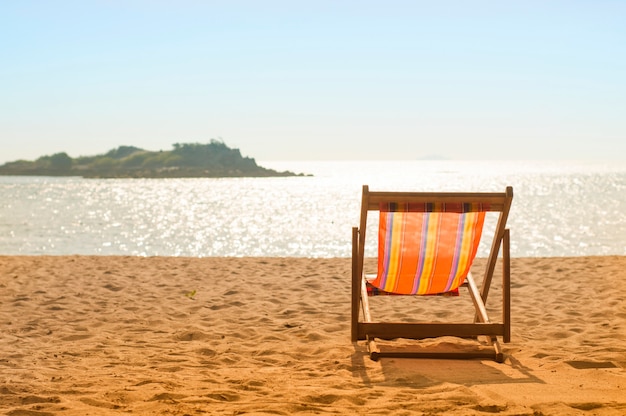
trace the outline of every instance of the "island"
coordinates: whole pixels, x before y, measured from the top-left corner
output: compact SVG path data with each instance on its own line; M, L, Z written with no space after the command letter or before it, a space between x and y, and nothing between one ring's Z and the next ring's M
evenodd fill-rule
M171 151L149 151L132 146L121 146L101 155L72 158L64 152L41 157L34 161L20 160L6 163L0 166L0 175L53 176L79 176L87 178L187 178L208 177L212 178L225 177L269 177L306 176L288 171L278 171L258 166L254 158L243 157L239 149L229 148L224 142L213 139L208 144L194 143L175 143Z

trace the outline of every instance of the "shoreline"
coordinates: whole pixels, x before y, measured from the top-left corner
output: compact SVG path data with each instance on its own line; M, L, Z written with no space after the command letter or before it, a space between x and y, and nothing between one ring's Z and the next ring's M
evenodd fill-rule
M0 255L0 404L6 414L56 415L165 414L366 414L537 415L614 415L626 413L626 256L512 258L512 343L504 344L505 364L478 360L385 359L370 361L364 343L352 344L349 339L350 283L350 258L234 257L180 257ZM449 299L430 299L412 311L444 317L451 313ZM378 317L401 313L385 300L373 311ZM497 286L490 296L497 297ZM485 260L478 258L476 268Z

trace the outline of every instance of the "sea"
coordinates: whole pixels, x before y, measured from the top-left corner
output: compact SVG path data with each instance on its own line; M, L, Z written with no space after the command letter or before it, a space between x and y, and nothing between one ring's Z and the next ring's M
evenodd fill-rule
M307 174L303 176L264 178L123 179L90 179L75 177L0 176L0 255L109 255L217 257L297 257L330 258L351 256L351 229L359 223L362 187L367 184L371 190L500 192L510 185L515 191L508 223L511 233L511 253L513 257L549 257L605 255L626 255L626 163L543 161L539 162L414 160L405 161L258 161L260 166ZM366 255L375 256L377 217L369 215ZM478 256L487 255L490 241L481 242ZM484 235L494 228L495 220L488 219Z

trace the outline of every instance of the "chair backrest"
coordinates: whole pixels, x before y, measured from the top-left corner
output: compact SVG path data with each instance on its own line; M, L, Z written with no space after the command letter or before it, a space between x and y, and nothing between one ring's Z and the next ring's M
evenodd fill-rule
M377 277L369 283L385 292L414 295L438 294L456 290L464 281L478 250L486 211L500 212L485 276L490 284L512 199L512 188L508 187L505 193L424 193L402 192L372 192L364 185L359 238L359 258L363 260L368 211L380 211ZM362 274L362 260L359 265Z

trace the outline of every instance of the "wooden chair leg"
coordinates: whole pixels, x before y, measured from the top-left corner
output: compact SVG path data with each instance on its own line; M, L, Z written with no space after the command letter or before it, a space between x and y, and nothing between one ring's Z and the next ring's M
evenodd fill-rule
M371 316L367 291L366 283L364 278L361 278L361 284L360 297L363 310L363 314L364 322L368 323L372 321ZM366 334L366 338L371 359L375 361L379 359L380 355L380 351L377 346L374 337Z
M359 305L360 303L360 289L358 265L358 229L355 227L352 228L352 271L351 294L351 342L357 342L358 338Z
M510 290L510 280L511 282L510 273L510 236L509 229L505 229L503 241L503 269L502 273L503 307L503 315L502 317L504 325L504 330L503 341L506 343L510 342L511 336L511 316L510 307L511 303Z

